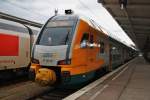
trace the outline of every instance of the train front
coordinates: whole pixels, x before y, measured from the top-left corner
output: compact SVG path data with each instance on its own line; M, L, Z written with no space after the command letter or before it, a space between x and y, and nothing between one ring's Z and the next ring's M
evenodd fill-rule
M70 54L72 45L72 41L74 36L75 28L77 21L77 17L70 15L66 15L64 16L56 16L49 19L43 27L37 38L36 42L33 49L32 56L32 64L30 70L32 76L31 77L35 78L35 81L42 85L53 85L61 82L63 76L66 77L70 75L69 71L62 71L62 66L69 66L71 63Z

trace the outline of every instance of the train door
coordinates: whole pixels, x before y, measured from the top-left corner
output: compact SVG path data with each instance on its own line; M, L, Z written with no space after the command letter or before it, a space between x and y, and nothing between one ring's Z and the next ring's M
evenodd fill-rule
M122 64L124 64L125 54L124 56L125 52L124 47L122 47Z
M88 70L90 67L90 69L95 67L95 62L94 64L96 56L95 53L96 55L94 43L95 41L94 42L95 38L95 34L94 30L92 31L90 30L89 38L89 42L88 55L88 60L87 58L88 62L87 61L89 68L88 66Z
M30 38L30 55L31 55L32 43L32 38L31 37L33 34L32 30L28 27L29 26L24 25L28 30Z
M100 45L100 49L99 54L100 52L100 57L102 58L101 61L103 62L101 66L105 69L106 69L106 72L109 68L108 69L109 63L109 50L108 37L101 35L99 41L100 39L99 43Z
M89 37L89 33L88 32L84 32L81 38L80 44L80 48L82 48L76 53L75 57L76 56L80 57L80 60L78 62L79 65L87 65L88 57L88 49Z
M94 43L93 45L94 41L94 35L91 33L90 32L89 39L90 44L88 45L90 45L88 51L88 62L92 64L94 61L94 54L93 49L94 51L94 45L93 47Z
M108 71L112 71L112 46L110 42L109 47L109 64Z

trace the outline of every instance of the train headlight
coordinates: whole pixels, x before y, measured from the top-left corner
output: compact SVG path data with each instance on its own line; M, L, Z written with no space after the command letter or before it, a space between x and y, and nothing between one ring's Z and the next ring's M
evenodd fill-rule
M62 71L62 76L63 82L70 82L71 80L71 75L70 71Z
M32 58L32 63L39 64L39 60L38 60L34 58Z
M62 71L62 76L65 77L70 77L70 71Z
M67 59L69 60L62 60L58 61L58 63L56 64L61 65L67 65L71 64L71 59Z

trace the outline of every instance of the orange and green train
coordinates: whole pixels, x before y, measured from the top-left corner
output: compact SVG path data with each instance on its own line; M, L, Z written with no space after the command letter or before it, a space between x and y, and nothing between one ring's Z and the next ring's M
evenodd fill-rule
M94 77L96 76L98 70L103 68L107 70L108 71L110 71L117 66L121 64L126 60L131 59L131 55L127 52L132 50L126 47L126 46L111 38L108 35L105 31L92 20L76 15L58 15L49 19L43 27L40 32L33 48L32 57L32 62L30 70L31 74L31 77L35 78L35 81L42 85L53 85L57 84L58 85L67 87L71 87L71 88L77 85L80 85L89 81Z

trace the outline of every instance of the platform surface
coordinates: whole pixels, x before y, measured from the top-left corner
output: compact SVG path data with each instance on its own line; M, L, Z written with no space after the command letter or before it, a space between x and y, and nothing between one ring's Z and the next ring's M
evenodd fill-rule
M79 93L80 93L85 90L86 90L86 88L82 89L82 91L75 93L71 96L69 97L73 99L80 100L150 100L150 64L146 63L144 59L141 57L137 57L139 58L136 58L125 66L125 67L111 76L107 77L109 79L106 79L98 84L99 85L96 85L92 88L85 92L80 95ZM68 98L63 99L65 100L70 99ZM91 84L90 88L92 86ZM75 98L73 97L74 95L75 97ZM99 81L101 81L100 79Z

